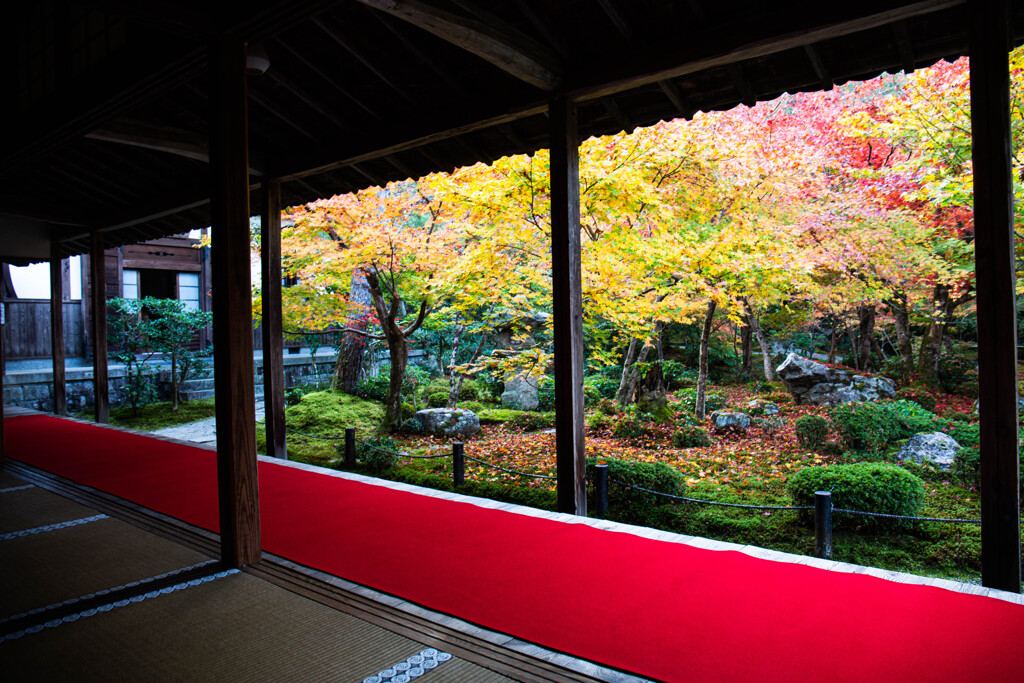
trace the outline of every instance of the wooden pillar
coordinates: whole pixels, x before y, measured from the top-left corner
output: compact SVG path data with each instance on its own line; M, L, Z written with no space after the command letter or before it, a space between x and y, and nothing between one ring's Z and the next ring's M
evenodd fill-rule
M557 496L559 511L585 516L587 512L585 478L581 263L579 201L579 165L576 105L565 97L552 99L549 107L550 141L551 222L556 430Z
M284 373L283 356L281 252L281 219L280 184L277 180L263 182L262 189L261 250L263 363L264 393L267 455L287 460L285 424Z
M218 478L222 562L231 567L238 567L260 561L261 551L257 472L252 318L249 249L249 187L247 150L246 55L244 42L234 37L222 37L212 42L209 53L210 87L210 151L212 182L211 195L211 255Z
M1009 88L1010 15L1007 0L971 0L970 7L970 65L974 187L975 244L980 402L980 466L982 533L982 581L984 586L1020 593L1021 579L1018 437L1017 347Z
M63 310L64 288L64 275L60 250L60 243L54 239L51 243L50 274L50 285L51 291L50 302L51 350L53 370L52 379L53 413L57 415L67 415L65 368L64 321Z
M4 466L6 460L4 426L4 404L3 395L4 357L3 333L7 323L5 305L3 301L3 287L0 285L0 467ZM0 262L0 272L6 272L6 264Z
M94 231L91 237L90 270L92 311L91 316L91 334L92 340L95 419L97 423L109 423L109 403L107 351L106 297L104 240L102 232Z

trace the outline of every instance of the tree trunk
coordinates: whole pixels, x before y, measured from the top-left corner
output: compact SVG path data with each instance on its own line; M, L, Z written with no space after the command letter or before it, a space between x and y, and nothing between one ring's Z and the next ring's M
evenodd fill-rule
M462 384L461 374L456 372L454 368L456 364L457 354L462 333L466 327L458 322L458 317L456 317L456 321L449 366L449 397L447 407L454 408L457 403Z
M873 342L876 314L875 305L862 305L858 307L858 342L857 346L858 368L864 371L870 371L873 367L871 362L872 340Z
M853 327L848 322L844 321L846 334L850 343L850 362L847 364L855 369L860 370L859 359L857 352L856 338Z
M836 329L838 325L838 321L834 321L831 328L830 337L830 344L827 361L830 364L834 364L837 348Z
M928 331L922 341L919 358L918 367L919 376L926 386L933 388L939 388L938 364L948 311L949 291L947 286L943 284L936 284L933 291L933 306L931 320Z
M770 382L774 381L773 360L769 345L762 329L759 324L757 317L750 303L746 299L742 299L747 313L747 322L750 329L757 341L762 353L762 360L764 373L766 381Z
M636 355L636 347L638 340L634 338L630 340L624 360L623 369L620 380L620 384L616 394L616 401L620 408L625 408L628 403L629 397L628 389L630 384L630 377L632 373Z
M335 365L333 381L334 388L350 393L359 382L366 345L366 338L353 333L346 333L343 337ZM352 274L349 298L349 313L344 327L359 329L365 329L365 317L373 303L366 279L360 270L356 269Z
M741 346L741 372L745 375L750 375L752 371L752 333L750 325L744 325L740 328Z
M389 351L391 363L388 392L385 401L385 415L382 425L383 431L395 431L400 427L402 419L401 406L402 401L401 390L408 361L408 348L405 332L397 322L397 317L401 302L397 298L397 294L390 292L392 299L388 307L377 274L368 271L365 276L372 302L383 332Z
M709 342L713 324L713 320L717 304L714 300L709 300L700 342L698 377L696 391L696 397L695 414L698 419L703 420L705 416L706 388L708 375Z
M171 389L172 397L172 410L177 410L179 406L179 398L178 393L179 389L178 385L177 364L177 359L175 355L172 355L171 360L171 379L172 391Z

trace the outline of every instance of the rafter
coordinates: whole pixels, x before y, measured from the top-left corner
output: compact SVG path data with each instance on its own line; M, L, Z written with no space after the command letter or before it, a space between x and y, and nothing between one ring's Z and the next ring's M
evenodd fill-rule
M561 77L554 65L556 61L547 50L513 28L494 20L488 21L460 16L417 0L358 0L366 5L404 20L452 44L476 55L516 78L546 91L552 91L560 85Z

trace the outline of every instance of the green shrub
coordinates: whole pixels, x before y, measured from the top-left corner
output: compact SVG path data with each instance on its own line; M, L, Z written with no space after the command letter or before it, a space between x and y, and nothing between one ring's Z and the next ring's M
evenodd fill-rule
M673 433L672 440L673 447L681 449L710 446L711 442L709 435L706 429L697 426L683 425L677 431Z
M948 393L955 393L969 395L973 388L977 386L978 378L975 361L961 354L944 352L940 356L938 362L938 376L941 388Z
M821 448L828 439L829 427L827 420L817 415L806 415L799 418L795 421L795 431L800 446L806 449L815 451Z
M961 446L954 457L954 461L951 470L952 476L967 486L975 486L980 487L980 442L976 439L971 443L969 436L964 436L964 443L957 439ZM1024 447L1019 452L1019 474L1022 490L1024 490ZM1024 430L1020 430L1018 436L1020 443L1024 443ZM970 425L976 428L978 425ZM955 440L957 437L951 434Z
M782 417L778 415L771 415L769 416L760 416L752 417L751 422L752 426L758 427L766 434L773 434L784 427L787 421Z
M419 418L414 416L404 420L400 425L398 430L400 433L414 435L420 435L424 433L424 428L422 423Z
M538 389L538 406L537 410L547 412L555 410L555 392L553 387L542 387Z
M513 409L497 408L488 408L477 414L482 424L504 424L512 419L521 412Z
M530 432L553 427L554 426L555 414L551 412L513 411L517 413L508 420L506 423L523 431Z
M584 381L584 387L585 391L589 388L596 393L599 398L613 399L616 395L620 380L612 376L610 372L606 369L600 373L588 376ZM613 368L610 369L621 375L621 368Z
M935 430L937 426L935 416L918 405L909 401L898 400L890 402L847 403L835 406L830 409L829 415L840 434L845 445L852 450L883 450L897 440L908 438L918 433Z
M427 404L432 408L443 408L447 406L450 394L447 391L443 392L438 391L428 395L427 400Z
M608 425L608 417L604 414L600 412L594 412L586 417L586 425L589 429L596 430L605 429Z
M618 414L621 412L617 403L611 399L601 399L596 406L597 412L607 416L613 416Z
M417 413L415 406L411 403L407 402L403 402L401 408L402 419L407 420L413 417Z
M612 434L614 437L625 440L631 440L641 438L649 433L649 426L648 422L643 416L632 413L624 413L619 416L613 421Z
M372 438L357 444L356 451L357 460L362 463L373 472L382 472L395 466L398 460L398 445L390 438L382 436ZM339 444L339 450L343 454L343 444Z
M954 408L949 408L943 413L941 417L947 420L962 422L972 422L978 419L976 415L959 411Z
M928 411L934 412L937 404L936 398L925 391L918 388L910 387L906 387L897 391L896 396L897 399L910 401L917 404Z
M390 365L384 365L379 373L375 376L361 381L352 389L351 394L366 399L385 402L390 381ZM409 396L414 392L424 376L425 371L417 366L410 366L407 370L402 386L402 396Z
M818 467L806 467L788 479L787 488L796 505L814 505L815 491L831 491L833 507L895 515L916 516L924 503L924 485L922 480L902 467L880 463L853 463ZM875 529L909 529L913 525L911 521L862 516L845 513L834 513L833 524L839 528L861 527Z
M608 464L610 497L613 504L637 504L666 503L669 499L622 486L618 483L640 487L667 494L677 494L684 480L682 473L665 463L657 462L625 461L612 458L587 458L587 478L593 481L595 477L594 466L599 462Z
M478 401L465 401L458 404L458 407L471 411L478 414L481 411L486 409L486 406Z
M766 396L766 399L777 404L786 404L794 402L793 396L786 391L774 391Z
M709 414L714 411L724 409L726 405L726 395L721 392L713 391L708 390L705 396L705 412ZM692 414L696 408L696 396L697 392L695 388L690 388L679 391L677 395L680 404L683 410Z
M662 373L666 384L666 388L671 391L692 386L696 383L695 371L687 368L683 363L677 361L665 360L661 362Z
M974 447L980 445L980 426L976 423L958 422L947 423L951 425L941 430L955 440L962 447Z

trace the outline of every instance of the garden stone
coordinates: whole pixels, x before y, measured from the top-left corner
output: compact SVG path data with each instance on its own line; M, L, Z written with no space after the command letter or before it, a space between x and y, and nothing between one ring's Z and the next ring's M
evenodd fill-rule
M424 433L442 436L470 436L480 432L480 420L474 412L464 409L433 408L417 411L414 418L422 425Z
M767 416L771 416L778 415L780 411L779 407L775 404L761 399L753 399L747 404L752 413Z
M920 464L927 462L935 464L940 470L949 470L953 463L956 452L960 448L960 444L947 434L940 432L922 433L914 435L900 451L899 458L903 460L913 460Z
M751 421L749 416L741 412L725 411L715 411L710 417L713 428L716 432L732 431L737 432L744 432L750 427Z
M504 390L501 396L502 407L511 409L533 411L539 407L539 394L537 380L525 373L520 373L505 381Z
M888 378L857 375L848 371L830 367L791 352L776 371L779 377L793 396L796 404L825 405L834 405L842 403L872 401L895 397L896 387L894 382Z

